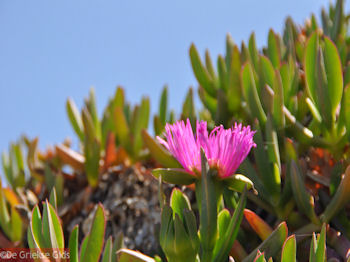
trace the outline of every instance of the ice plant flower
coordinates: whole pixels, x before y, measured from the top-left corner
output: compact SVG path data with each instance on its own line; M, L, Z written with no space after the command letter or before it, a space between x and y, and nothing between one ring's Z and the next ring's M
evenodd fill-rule
M186 122L180 121L173 124L166 124L164 136L167 140L157 137L158 141L179 161L186 171L194 175L199 175L201 171L200 149L203 148L209 164L211 168L217 168L219 177L226 178L234 174L241 163L246 158L252 147L256 147L253 138L255 131L251 131L250 126L244 126L236 123L233 127L226 129L222 126L216 127L208 134L206 121L197 121L195 136L188 118Z

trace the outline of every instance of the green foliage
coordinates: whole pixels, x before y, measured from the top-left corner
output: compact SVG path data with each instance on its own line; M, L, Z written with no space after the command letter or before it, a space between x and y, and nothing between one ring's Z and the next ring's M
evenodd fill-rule
M0 183L0 227L9 239L14 242L21 242L24 230L24 224L18 212L15 207L19 202L14 192L10 189L6 189L1 187L1 180Z
M80 111L71 98L67 100L66 107L68 118L79 140L81 153L72 150L68 142L56 146L54 151L40 152L37 148L39 139L24 138L10 145L8 153L2 153L2 165L8 188L0 186L0 229L10 242L25 246L25 228L27 228L27 241L30 248L50 248L63 249L65 245L64 231L56 210L66 201L64 191L67 180L63 167L68 164L77 176L84 173L90 186L97 188L101 174L114 165L142 162L148 167L155 167L151 173L162 182L195 188L196 201L192 203L180 189L173 189L169 203L166 203L164 194L160 187L161 222L159 241L167 261L226 261L231 256L238 261L326 261L326 249L337 253L344 261L349 260L350 238L350 221L346 212L349 202L350 158L350 54L349 15L344 12L344 0L339 0L321 13L321 24L314 15L302 26L298 26L288 17L282 35L270 30L267 37L267 45L259 50L253 33L247 43L237 44L227 35L225 53L213 61L207 49L203 60L194 44L190 46L189 54L194 74L198 82L198 94L203 105L202 111L196 110L193 89L189 89L177 118L168 106L169 94L167 85L162 90L157 113L152 119L155 136L162 136L166 124L188 118L194 128L197 118L207 121L210 130L216 125L231 126L235 121L251 125L256 132L254 139L257 146L239 168L239 173L227 179L220 179L209 168L202 153L202 174L186 172L178 162L148 131L150 100L144 97L138 105L132 106L126 101L124 90L119 86L100 117L97 108L95 95L92 88ZM104 239L106 218L102 205L97 205L90 232L80 244L78 225L71 231L68 244L71 261L162 261L122 247L122 237ZM37 194L39 199L28 201L28 194ZM311 240L309 253L296 251L305 250ZM51 200L43 202L42 207L37 203L47 197ZM241 228L243 214L247 223ZM252 210L243 210L246 204Z
M25 166L23 150L23 142L21 141L17 143L12 143L10 144L9 153L3 152L2 155L2 165L4 174L9 184L14 190L18 187L23 187L25 183Z
M84 239L79 252L78 236L79 232L79 227L75 226L70 235L68 244L69 250L70 261L74 262L85 261L99 261L100 256L103 256L102 262L116 262L116 252L122 248L122 235L119 235L114 244L111 236L107 241L103 250L106 218L103 207L100 203L96 209L89 233ZM39 261L44 261L47 253L52 259L54 252L60 252L63 254L65 246L62 226L56 210L54 206L46 200L43 205L42 215L37 205L33 210L27 234L29 248L36 249L43 254L43 258ZM55 191L52 192L50 202L55 202Z

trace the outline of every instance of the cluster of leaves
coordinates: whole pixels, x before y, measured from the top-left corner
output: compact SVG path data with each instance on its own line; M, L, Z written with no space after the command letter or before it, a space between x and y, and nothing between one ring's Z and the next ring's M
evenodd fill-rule
M126 101L123 88L118 88L100 118L97 109L95 95L92 89L80 112L73 101L68 99L66 109L71 124L79 140L79 151L73 151L68 141L43 154L37 150L38 140L23 139L10 145L9 153L2 156L2 164L8 187L0 186L0 228L12 245L29 247L41 250L70 248L70 260L77 261L162 261L160 257L153 258L122 248L121 235L113 242L110 237L104 244L106 217L102 205L97 205L89 236L85 236L79 248L79 228L75 227L69 238L63 236L62 224L56 210L66 199L63 192L67 181L73 178L64 171L67 165L80 177L85 178L84 186L97 187L101 174L116 165L128 165L141 162L165 168L153 170L154 177L173 184L197 184L196 197L198 202L192 205L184 193L175 188L168 204L160 189L160 201L162 209L159 241L164 253L161 257L170 261L263 261L294 261L299 260L326 261L326 250L334 249L338 259L349 260L350 221L347 214L350 180L350 142L350 55L349 16L344 14L344 0L338 0L335 6L330 5L329 10L321 10L322 26L319 26L314 15L300 28L288 17L282 37L270 29L267 46L259 52L253 33L247 45L243 42L239 48L228 35L226 43L226 54L217 58L217 71L207 50L204 64L195 46L190 46L190 57L194 73L199 83L198 94L205 108L197 115L193 99L193 90L189 88L180 116L168 110L168 87L163 87L158 112L153 119L153 128L156 135L161 135L167 122L189 118L193 127L198 116L209 122L211 127L222 124L227 127L238 121L252 125L257 132L254 138L257 146L238 170L250 179L240 176L226 182L222 198L210 202L211 178L203 174L200 184L182 171L173 171L182 166L147 132L150 116L150 103L148 98L142 98L140 104L133 107ZM50 195L50 201L41 202Z
M252 125L257 131L254 139L257 145L253 152L253 156L245 161L240 167L240 171L251 179L258 192L258 196L249 193L248 198L274 216L277 221L286 221L291 228L299 233L309 233L320 230L322 223L329 223L349 239L349 221L343 208L348 202L349 196L346 190L350 174L350 169L345 170L349 164L350 126L349 52L348 17L344 12L344 1L338 0L335 6L330 5L329 11L322 10L322 26L318 25L315 16L302 27L297 27L289 17L286 21L284 32L282 36L270 30L268 36L268 44L259 53L253 33L247 45L243 42L239 48L228 35L226 43L226 54L217 58L217 71L213 65L209 52L205 52L205 62L203 63L195 46L191 45L190 54L193 70L199 84L198 92L206 111L210 113L213 124L229 126L236 120ZM331 154L329 161L319 166L311 161L317 161L313 148L314 146L322 155Z

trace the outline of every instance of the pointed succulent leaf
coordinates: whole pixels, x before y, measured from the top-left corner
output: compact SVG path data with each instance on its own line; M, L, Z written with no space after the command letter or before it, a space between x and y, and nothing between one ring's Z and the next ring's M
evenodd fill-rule
M195 261L198 249L193 249L193 248L191 244L191 240L190 240L182 222L179 217L178 214L175 213L174 223L175 239L176 257L176 261Z
M273 171L273 165L269 159L267 152L264 148L264 144L262 136L262 132L259 128L255 128L257 129L256 135L255 133L254 139L257 145L257 147L253 149L253 151L257 166L262 179L262 181L265 187L270 193L272 199L277 199L280 194L280 187L281 179L279 174Z
M41 215L38 206L36 205L33 209L31 217L30 225L29 226L28 235L30 236L31 242L29 242L29 247L32 248L49 248L45 244L43 236L43 231Z
M95 213L89 235L89 238L86 245L86 250L82 258L82 261L91 262L98 261L102 250L104 240L105 228L106 221L105 214L102 204L99 204Z
M228 86L227 67L225 61L225 59L220 55L219 54L217 62L218 72L219 77L220 89L227 91L228 87Z
M190 202L187 196L177 188L174 188L172 191L170 199L170 205L174 212L173 215L175 219L175 214L177 214L182 222L183 220L183 214L184 210L189 210L191 209Z
M264 83L272 87L274 87L275 75L275 71L274 67L269 59L265 56L261 55L260 57L261 73L262 73L261 77L264 81Z
M122 249L124 244L123 233L120 231L117 235L114 242L112 249L112 255L111 260L112 262L114 261L118 261L117 258L117 252L121 249Z
M159 107L159 116L160 122L164 125L165 125L167 118L167 109L168 91L168 87L166 86L164 86L163 90L162 90Z
M337 190L329 204L328 204L326 209L322 215L321 214L321 218L322 222L327 223L338 213L340 209L341 209L349 202L350 198L350 166L348 166Z
M266 262L265 255L265 253L263 252L261 253L257 253L257 256L255 257L254 262Z
M281 57L279 44L278 39L273 30L271 28L268 35L268 47L267 52L268 50L268 55L272 63L275 68L279 68L280 64Z
M13 205L12 207L11 205L11 241L16 242L21 241L24 229L24 227L23 229L24 224L21 217L18 212Z
M184 221L184 225L188 235L191 242L192 248L194 250L198 251L199 247L199 239L197 227L196 218L192 210L185 210L183 213Z
M103 254L102 262L113 262L112 259L112 245L113 245L112 241L112 237L110 236L106 242L105 245L104 249Z
M253 32L250 37L249 40L248 47L251 60L253 65L256 71L258 69L259 53L257 47L255 37L255 33Z
M46 200L44 204L43 211L42 228L43 234L43 238L45 242L46 247L44 248L56 248L63 249L64 247L64 237L62 228L60 220L53 206Z
M190 57L193 70L196 77L199 83L206 91L210 96L215 97L216 95L216 90L212 79L209 73L203 64L201 60L198 52L194 44L192 44L190 48Z
M237 236L243 216L243 212L246 202L246 196L247 190L244 190L240 198L239 202L237 206L230 221L224 236L222 237L216 242L214 252L214 262L224 261L227 258Z
M263 109L258 93L257 88L254 77L251 64L247 63L243 66L243 68L241 74L241 75L243 90L244 97L254 117L258 118L259 121L261 125L264 125L266 121L266 115Z
M195 182L196 181L196 177L183 169L177 168L158 168L153 170L152 169L152 174L157 178L161 175L163 180L166 182L173 184L184 185L189 185Z
M82 143L84 140L84 134L82 120L77 107L72 99L68 98L67 102L66 103L66 108L67 114L73 128L73 129L79 138Z
M231 112L235 112L240 108L241 104L241 83L240 74L241 68L240 53L238 48L235 44L232 48L231 59L228 68L228 85L227 100L231 102L229 104L228 102L228 107ZM227 56L226 59L228 58Z
M223 181L228 188L237 192L243 192L244 188L248 189L246 190L254 189L254 185L252 181L247 177L243 175L239 174L236 174L232 176L223 180Z
M186 96L185 100L183 104L182 111L182 116L181 114L182 119L185 119L189 118L192 126L195 126L196 116L195 107L193 97L193 92L192 88L190 88Z
M299 167L294 160L291 160L291 176L292 188L296 203L299 208L313 223L318 224L319 224L319 220L316 214L315 215L313 199L310 195L306 190L304 181L303 180L301 172Z
M78 238L79 228L77 224L73 229L70 235L69 242L70 262L79 262L78 244Z
M273 109L272 114L274 121L275 125L279 128L283 128L285 124L285 117L283 112L284 102L283 84L281 78L280 74L278 70L275 70L274 85L274 90Z
M316 261L325 261L326 259L326 224L323 224L322 228L317 240L317 246L315 256L316 254Z
M282 255L281 262L296 262L296 242L295 235L292 235L288 237L284 243L282 249Z
M319 45L319 38L317 33L313 33L309 39L306 46L304 59L305 74L306 82L306 86L309 94L314 103L315 101L316 103L316 92L317 88L316 77L316 69L315 64L317 57L317 52Z
M57 209L57 197L55 187L53 187L51 191L49 199L49 203L53 206L56 211Z

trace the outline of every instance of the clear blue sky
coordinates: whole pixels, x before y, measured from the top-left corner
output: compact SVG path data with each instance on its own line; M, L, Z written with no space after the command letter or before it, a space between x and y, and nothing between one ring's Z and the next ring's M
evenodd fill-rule
M98 99L98 105L100 113L106 104L108 98L119 84L125 87L128 99L134 103L140 100L142 95L148 95L152 102L152 111L156 110L161 89L166 82L170 88L170 106L178 111L188 87L196 84L190 65L188 51L191 42L195 43L202 55L207 47L213 56L224 52L225 36L229 32L238 43L242 40L247 40L252 31L256 32L257 41L260 46L266 43L268 29L272 28L281 33L283 22L287 15L291 15L297 23L302 23L313 11L318 15L322 6L328 5L328 0L297 0L291 1L269 0L227 0L223 1L193 0L154 1L114 0L61 0L57 1L39 0L24 1L14 0L1 0L0 8L0 151L7 149L9 141L16 140L23 132L32 137L39 135L41 147L60 142L67 136L74 137L65 112L65 101L68 96L72 97L80 107L91 86L95 87Z

